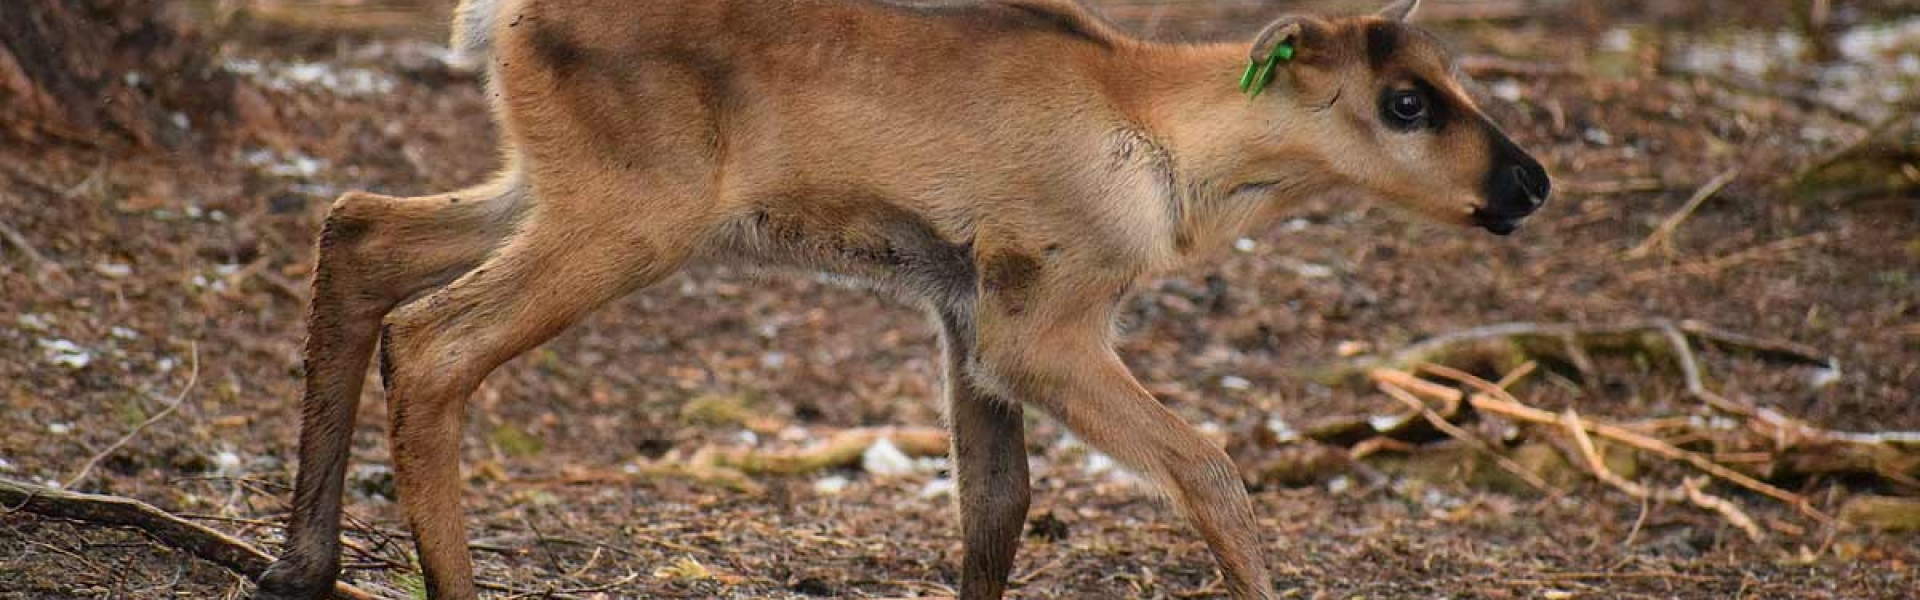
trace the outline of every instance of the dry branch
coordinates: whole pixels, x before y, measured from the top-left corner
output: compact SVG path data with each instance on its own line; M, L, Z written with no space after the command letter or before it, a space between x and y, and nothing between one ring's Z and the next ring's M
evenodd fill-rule
M1501 468L1535 489L1544 492L1550 491L1550 486L1538 475L1526 469L1509 458L1493 450L1487 443L1447 421L1442 415L1427 407L1425 403L1394 384L1382 381L1379 386L1382 391L1405 404L1417 412L1436 428L1478 452L1489 457Z
M735 469L748 474L794 475L857 465L866 450L882 439L889 440L907 455L918 457L946 456L950 445L946 430L934 428L859 428L837 432L820 444L797 450L768 450L742 449L717 452L712 455L715 465Z
M1742 170L1738 167L1734 167L1715 177L1700 188L1684 203L1683 207L1667 218L1641 243L1625 253L1626 258L1643 258L1656 248L1671 252L1671 237L1683 222L1693 214L1704 201L1712 197L1737 177Z
M1896 110L1888 116L1866 126L1862 135L1853 141L1827 151L1799 169L1778 179L1773 186L1782 188L1796 186L1806 182L1821 172L1861 153L1889 134L1897 134L1920 123L1920 113Z
M1442 334L1391 353L1360 358L1333 373L1335 380L1380 369L1405 370L1419 363L1458 365L1492 361L1503 370L1512 369L1532 358L1548 358L1591 370L1590 354L1656 354L1669 347L1664 337L1668 329L1676 329L1692 341L1782 362L1833 369L1837 361L1817 349L1790 341L1767 339L1724 330L1694 320L1645 319L1610 325L1517 322L1503 323Z
M79 493L51 488L0 478L0 502L8 513L22 511L52 518L65 519L100 525L133 527L163 543L253 579L257 578L273 560L272 556L245 542L213 529L180 518L144 502L124 497ZM337 597L357 600L374 600L374 596L346 583L336 583L334 592Z
M1583 421L1583 428L1587 431L1667 459L1685 463L1707 474L1780 501L1822 524L1829 524L1833 519L1817 509L1805 498L1719 464L1697 453L1681 449L1661 440L1615 425ZM1423 369L1474 388L1482 392L1469 395L1468 403L1478 410L1517 421L1552 427L1561 426L1563 421L1552 413L1525 405L1499 386L1458 370L1436 365L1423 365Z
M752 475L804 475L826 470L858 466L865 451L882 439L888 440L909 457L945 457L949 448L948 434L944 429L916 427L884 427L880 428L855 428L835 432L820 442L800 448L724 448L713 446L702 447L690 453L676 451L638 465L639 475L647 477L683 479L745 493L760 493L762 486L751 479ZM626 480L630 474L615 472L591 472L547 480L521 481L537 485L585 483Z
M1624 282L1637 284L1666 278L1678 274L1699 276L1711 274L1745 263L1794 253L1807 248L1825 245L1836 237L1833 233L1823 231L1777 240L1714 258L1684 263L1630 273L1624 277Z
M196 383L200 368L200 362L197 343L190 345L191 366L188 378L182 388L164 408L135 427L107 447L96 453L62 486L68 489L73 489L86 478L100 461L123 446L148 427L169 415L180 407Z
M1734 503L1703 491L1704 480L1689 477L1674 491L1660 492L1621 477L1606 465L1586 431L1588 427L1575 411L1568 409L1562 415L1562 425L1573 440L1589 470L1601 481L1635 498L1645 501L1677 502L1684 499L1708 510L1714 511L1747 534L1750 540L1761 541L1766 535L1745 512Z

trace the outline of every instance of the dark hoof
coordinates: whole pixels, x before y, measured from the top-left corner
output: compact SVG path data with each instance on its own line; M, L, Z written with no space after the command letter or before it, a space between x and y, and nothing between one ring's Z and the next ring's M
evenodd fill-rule
M283 559L272 564L260 577L252 600L324 600L331 597L335 576L323 570L308 569Z

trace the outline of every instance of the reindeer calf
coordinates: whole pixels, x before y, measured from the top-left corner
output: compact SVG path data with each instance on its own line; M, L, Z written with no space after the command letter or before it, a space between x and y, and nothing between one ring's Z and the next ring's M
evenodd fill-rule
M465 399L490 371L609 302L697 262L741 263L828 273L870 282L932 312L941 333L965 553L958 587L964 599L1000 598L1020 539L1029 493L1020 403L1033 404L1089 444L1163 486L1215 553L1234 598L1271 598L1271 585L1248 495L1229 458L1153 398L1115 355L1110 337L1118 299L1141 276L1185 264L1307 198L1339 191L1380 198L1437 220L1509 233L1549 195L1547 173L1483 115L1453 76L1447 54L1428 34L1404 22L1418 2L1401 0L1374 15L1333 19L1290 16L1269 24L1252 45L1163 45L1129 38L1071 0L981 0L964 4L877 0L464 0L456 42L486 61L506 162L495 181L472 189L411 199L348 193L333 206L321 237L309 331L297 483L286 552L261 580L259 598L319 598L338 576L341 492L364 369L377 348L387 394L396 485L433 598L475 598L460 498L459 443Z

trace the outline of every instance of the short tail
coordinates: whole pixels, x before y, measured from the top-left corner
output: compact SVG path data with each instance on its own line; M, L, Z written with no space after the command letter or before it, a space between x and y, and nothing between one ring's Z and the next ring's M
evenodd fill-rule
M484 64L491 56L495 28L502 0L460 0L454 18L450 47L465 60L473 64Z

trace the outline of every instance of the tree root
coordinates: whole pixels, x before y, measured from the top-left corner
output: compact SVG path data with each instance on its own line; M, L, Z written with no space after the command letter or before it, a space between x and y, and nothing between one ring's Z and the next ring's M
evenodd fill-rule
M0 509L10 513L22 511L46 517L72 520L99 525L133 527L167 545L187 552L252 579L257 579L272 561L272 556L249 544L219 531L180 518L144 502L124 497L79 493L51 488L0 478ZM335 597L354 600L375 600L375 596L346 583L335 583Z
M1316 378L1325 383L1338 383L1380 369L1407 370L1421 362L1509 372L1530 361L1570 365L1590 376L1593 356L1641 354L1659 356L1674 354L1675 350L1665 333L1670 329L1677 330L1693 343L1718 347L1726 351L1772 361L1823 368L1837 368L1837 360L1809 346L1788 341L1768 339L1720 329L1695 320L1644 319L1613 325L1595 326L1558 323L1515 322L1496 324L1443 334L1387 354L1362 357Z

